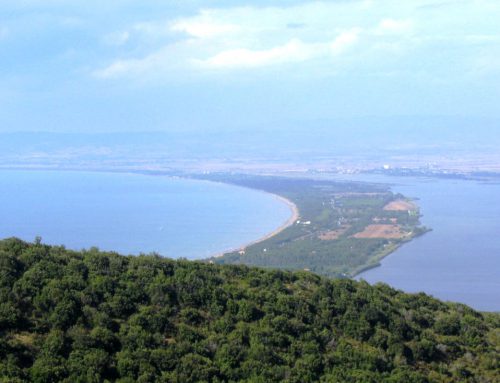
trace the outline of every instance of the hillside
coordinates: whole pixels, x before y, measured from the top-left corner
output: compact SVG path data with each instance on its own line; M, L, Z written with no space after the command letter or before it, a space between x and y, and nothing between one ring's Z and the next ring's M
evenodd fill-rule
M303 272L270 271L242 266L218 265L163 259L155 255L132 257L100 252L96 249L79 252L44 245L37 241L31 244L15 239L0 240L0 382L227 382L498 382L498 352L500 345L500 319L498 315L479 313L463 305L444 303L423 294L408 295L381 284L374 286L349 280L331 280Z

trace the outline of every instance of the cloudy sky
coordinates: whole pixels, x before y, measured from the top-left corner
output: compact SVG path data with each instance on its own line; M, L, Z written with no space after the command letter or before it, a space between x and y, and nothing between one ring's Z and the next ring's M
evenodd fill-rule
M500 118L500 2L496 0L393 0L271 1L124 0L118 1L72 0L0 0L0 132L25 131L92 132L149 131L211 131L246 128L267 129L290 122L303 122L306 130L308 121L342 118L411 116L416 119L427 116Z

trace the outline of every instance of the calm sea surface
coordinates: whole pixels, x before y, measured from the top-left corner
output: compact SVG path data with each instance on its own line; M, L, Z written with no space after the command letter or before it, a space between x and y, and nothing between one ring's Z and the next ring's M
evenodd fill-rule
M291 215L288 206L270 194L238 187L214 183L146 175L85 172L29 171L0 170L0 238L14 236L31 241L37 236L41 236L44 243L62 245L72 249L80 249L96 246L103 250L112 250L127 254L147 253L154 251L169 257L203 258L244 244L259 238L281 226Z
M382 281L408 292L423 291L441 299L465 303L479 310L500 311L500 183L418 178L357 175L349 178L355 180L388 183L393 185L392 190L417 199L423 215L422 223L434 230L406 244L382 261L382 266L363 273L359 276L371 283Z

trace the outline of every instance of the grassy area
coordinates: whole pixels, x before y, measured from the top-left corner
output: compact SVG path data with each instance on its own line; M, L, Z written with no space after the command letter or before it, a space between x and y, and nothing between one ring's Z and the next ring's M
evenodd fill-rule
M410 206L404 196L392 193L386 186L374 184L303 179L241 175L213 174L202 178L263 190L280 195L295 203L299 211L300 217L294 224L275 236L247 247L209 260L215 263L224 264L244 264L257 266L295 270L306 270L332 277L350 277L364 270L378 265L380 259L396 249L403 243L427 231L420 224L418 206L411 204L412 210L394 209L386 209L387 206L401 206Z

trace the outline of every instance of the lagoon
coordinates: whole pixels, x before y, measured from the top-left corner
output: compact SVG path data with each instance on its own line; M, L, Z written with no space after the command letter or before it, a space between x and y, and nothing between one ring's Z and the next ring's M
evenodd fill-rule
M496 182L415 177L398 177L362 174L349 176L336 176L335 178L390 184L393 191L417 199L423 215L421 222L433 230L407 243L381 261L381 266L362 273L359 277L371 283L383 282L407 292L418 292L423 291L440 299L465 303L479 310L492 311L500 311L500 184Z

